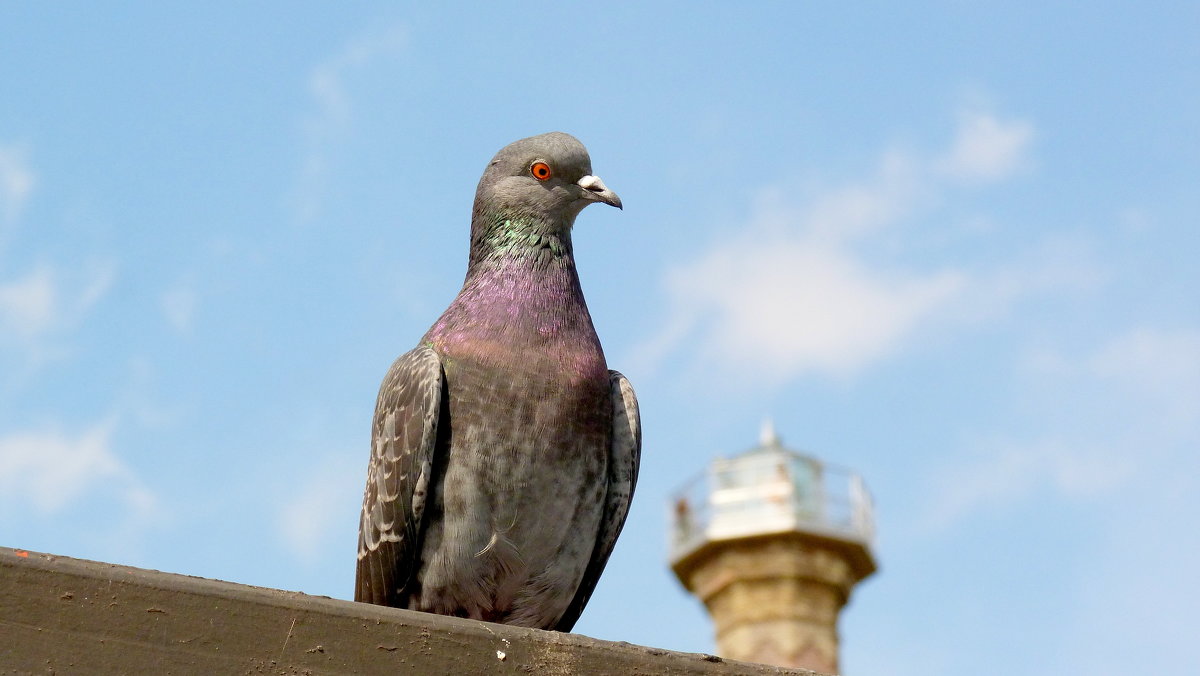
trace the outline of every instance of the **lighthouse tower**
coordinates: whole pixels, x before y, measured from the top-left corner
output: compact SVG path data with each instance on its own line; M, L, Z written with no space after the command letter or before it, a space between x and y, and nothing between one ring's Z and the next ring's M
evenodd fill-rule
M859 475L784 447L769 420L764 423L759 445L735 457L715 459L703 474L674 495L671 511L670 564L681 583L704 603L715 624L718 651L723 657L833 673L838 672L838 617L854 586L877 569L871 549L874 531L871 499Z

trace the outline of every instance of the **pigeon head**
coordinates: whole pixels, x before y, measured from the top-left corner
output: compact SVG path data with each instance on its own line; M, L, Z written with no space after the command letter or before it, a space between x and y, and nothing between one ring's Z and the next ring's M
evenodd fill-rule
M592 174L590 157L585 147L571 135L560 132L552 132L519 140L501 149L489 163L478 185L475 203L475 216L529 218L554 228L570 228L579 212L590 204L598 202L621 208L622 204L618 196L606 187L600 178Z

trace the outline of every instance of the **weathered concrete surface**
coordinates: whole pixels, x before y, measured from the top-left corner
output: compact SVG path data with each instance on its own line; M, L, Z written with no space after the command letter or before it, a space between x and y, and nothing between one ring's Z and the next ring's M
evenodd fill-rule
M585 636L534 630L379 607L320 597L0 547L0 672L118 674L501 674L690 675L694 674L809 675L814 673L591 639ZM633 608L630 612L653 613L654 608Z

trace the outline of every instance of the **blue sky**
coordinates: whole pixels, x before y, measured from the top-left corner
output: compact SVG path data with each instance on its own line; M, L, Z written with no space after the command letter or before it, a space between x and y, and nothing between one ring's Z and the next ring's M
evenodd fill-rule
M584 289L611 365L631 378L641 401L645 436L641 480L628 526L578 632L685 651L713 651L709 622L665 569L667 495L714 457L753 446L762 417L773 416L785 443L862 472L877 501L879 574L860 586L842 618L846 674L1195 673L1200 535L1200 282L1200 11L1191 3L926 3L844 9L791 4L548 4L442 9L418 4L213 3L191 8L54 3L0 10L0 544L344 598L351 594L356 531L374 394L391 359L412 346L462 284L472 190L487 159L510 140L558 129L588 144L596 173L624 199L625 210L587 209L574 235Z

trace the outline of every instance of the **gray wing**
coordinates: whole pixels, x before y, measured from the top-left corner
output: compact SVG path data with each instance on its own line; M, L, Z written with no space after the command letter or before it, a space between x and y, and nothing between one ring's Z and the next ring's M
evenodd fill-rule
M373 421L371 454L360 522L355 591L355 601L398 607L407 605L408 592L420 555L423 510L432 472L444 391L444 375L439 357L431 348L421 346L399 357L390 368L381 386Z
M627 517L638 475L641 447L641 431L639 410L636 396L630 383L621 373L609 370L613 411L613 424L608 473L608 487L601 524L594 549L579 588L570 605L555 627L559 631L570 631L580 616L597 584Z

